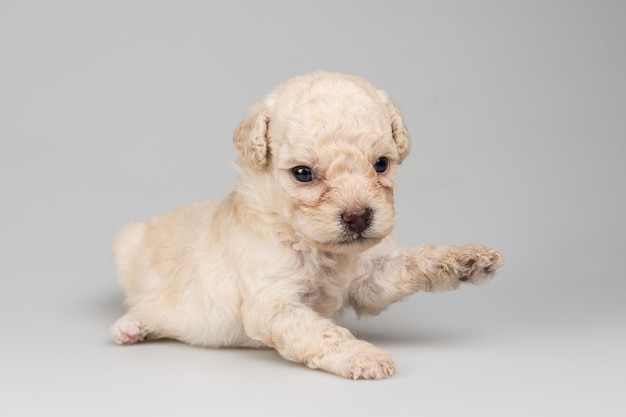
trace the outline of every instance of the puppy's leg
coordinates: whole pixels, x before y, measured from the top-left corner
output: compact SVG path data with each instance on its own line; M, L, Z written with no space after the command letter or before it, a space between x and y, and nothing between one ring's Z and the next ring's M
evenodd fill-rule
M389 353L361 340L357 340L348 330L337 325L330 320L322 317L305 306L285 302L279 304L250 306L243 312L244 324L249 336L274 348L285 358L296 362L303 363L312 368L318 368L350 379L380 379L392 376L395 372L395 365ZM269 316L261 313L270 309L275 313Z
M115 322L111 328L111 336L116 343L121 345L125 345L143 341L149 333L142 323L130 313L123 316Z
M378 314L390 304L418 291L426 291L430 292L454 290L463 282L476 284L488 280L504 262L498 251L476 244L449 246L424 245L414 248L402 249L389 242L383 242L380 248L375 248L363 254L359 264L359 275L351 286L349 293L349 302L358 314Z

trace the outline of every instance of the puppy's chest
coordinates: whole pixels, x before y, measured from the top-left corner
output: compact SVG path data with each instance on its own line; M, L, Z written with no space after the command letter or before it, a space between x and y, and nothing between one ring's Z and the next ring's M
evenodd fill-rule
M353 262L346 259L335 260L337 259L317 264L315 269L311 270L311 276L308 282L308 287L302 297L302 301L316 311L326 317L332 317L338 314L342 310L345 303L347 291L354 274Z

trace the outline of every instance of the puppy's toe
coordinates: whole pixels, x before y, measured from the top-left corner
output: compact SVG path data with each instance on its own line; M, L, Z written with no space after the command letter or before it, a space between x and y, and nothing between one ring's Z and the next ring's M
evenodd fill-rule
M495 271L504 264L504 260L498 251L478 244L472 244L464 247L461 247L457 255L457 268L455 268L459 276L459 280L464 282L467 281L474 284L479 284L493 277Z
M140 322L136 319L129 315L125 315L116 321L116 322L111 328L111 335L113 340L120 345L124 345L133 344L144 340L148 333L146 329L144 329Z

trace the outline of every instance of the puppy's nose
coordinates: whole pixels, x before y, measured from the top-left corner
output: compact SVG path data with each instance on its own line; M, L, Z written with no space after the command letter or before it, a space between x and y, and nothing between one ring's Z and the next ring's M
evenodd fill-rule
M359 209L361 210L347 211L342 213L341 217L343 221L349 230L355 233L360 234L369 227L371 223L373 212L370 208Z

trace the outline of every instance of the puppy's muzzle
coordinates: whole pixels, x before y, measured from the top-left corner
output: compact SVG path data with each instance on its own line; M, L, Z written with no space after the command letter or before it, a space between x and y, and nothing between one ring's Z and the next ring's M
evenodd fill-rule
M359 235L365 231L370 225L373 217L373 211L368 207L357 210L344 212L340 215L343 222L347 229L356 234Z

